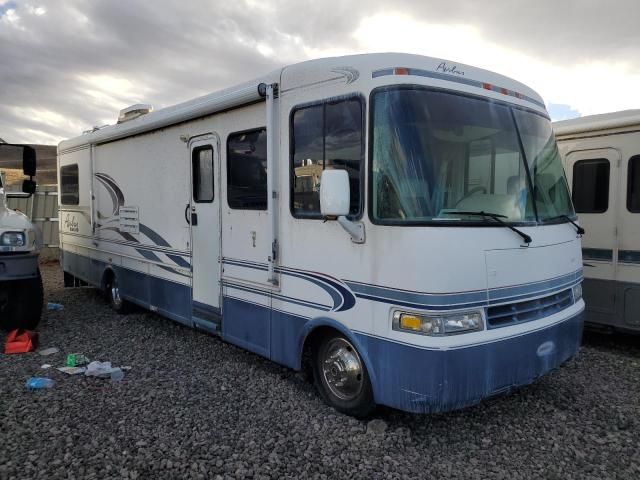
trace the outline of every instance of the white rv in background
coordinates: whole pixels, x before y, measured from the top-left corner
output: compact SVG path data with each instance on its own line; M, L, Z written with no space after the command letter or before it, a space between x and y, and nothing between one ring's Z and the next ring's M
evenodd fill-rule
M563 156L575 207L586 233L583 239L583 251L585 282L584 287L587 314L586 320L592 323L621 330L640 331L640 110L630 110L586 117L553 123L560 150Z
M321 396L339 411L363 417L378 403L414 412L436 412L469 406L486 397L529 383L573 356L580 346L583 318L581 245L566 181L543 100L526 85L488 71L443 60L404 54L372 54L311 61L283 68L257 80L155 112L143 105L123 111L120 122L59 144L60 224L62 263L67 284L89 283L105 290L114 309L122 311L130 301L182 323L220 335L223 339L295 369L311 367Z

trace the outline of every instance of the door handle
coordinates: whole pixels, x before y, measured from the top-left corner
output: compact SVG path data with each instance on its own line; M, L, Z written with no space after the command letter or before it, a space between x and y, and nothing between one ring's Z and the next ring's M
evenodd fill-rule
M184 214L185 220L189 225L191 224L190 220L187 214L190 207L190 204L187 204L185 208Z

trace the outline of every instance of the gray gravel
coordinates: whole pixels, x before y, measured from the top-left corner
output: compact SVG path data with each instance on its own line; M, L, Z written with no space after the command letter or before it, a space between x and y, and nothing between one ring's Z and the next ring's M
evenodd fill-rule
M62 312L47 312L40 329L42 347L59 347L60 353L47 357L31 354L0 357L0 479L21 478L366 478L563 479L640 478L640 343L631 337L588 335L578 358L531 386L462 411L421 417L383 408L370 421L361 421L338 414L324 404L303 376L207 335L177 325L154 314L141 312L125 316L113 314L93 289L63 290L58 265L43 266L47 300L65 304ZM66 353L81 352L93 359L133 366L122 382L70 376L39 368L42 363L62 364ZM44 373L58 382L52 390L27 391L24 385L28 376Z

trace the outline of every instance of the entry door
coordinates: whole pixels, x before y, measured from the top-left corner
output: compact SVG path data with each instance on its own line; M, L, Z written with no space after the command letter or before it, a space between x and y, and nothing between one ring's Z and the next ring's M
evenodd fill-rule
M191 223L192 251L192 317L195 325L208 330L219 331L220 319L221 232L220 215L220 179L219 142L216 134L209 134L193 138L190 143L192 196L186 219Z
M572 189L573 202L581 224L586 232L582 239L584 273L586 280L584 286L587 309L595 313L614 314L616 301L614 280L616 279L617 247L617 218L619 179L619 162L620 156L617 150L608 149L587 150L570 152L567 156L567 176Z

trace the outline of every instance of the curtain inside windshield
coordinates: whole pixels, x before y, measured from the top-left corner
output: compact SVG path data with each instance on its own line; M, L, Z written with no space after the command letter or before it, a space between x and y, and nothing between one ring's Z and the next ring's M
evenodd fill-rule
M449 93L422 89L397 88L375 92L373 106L372 203L372 217L382 223L483 221L482 217L469 215L468 212L485 212L500 215L510 222L528 222L537 220L518 133L510 108L496 103ZM539 161L541 168L544 163L544 175L555 174L553 180L547 177L539 179L540 189L538 202L540 211L547 211L546 204L551 201L541 188L553 182L558 190L553 192L554 212L559 211L564 193L559 192L557 172L563 173L559 160L542 155ZM539 138L543 137L543 126L538 126L534 118L527 132L532 138L526 140L525 151L542 151ZM545 118L534 116L549 124ZM555 148L552 135L551 145Z

